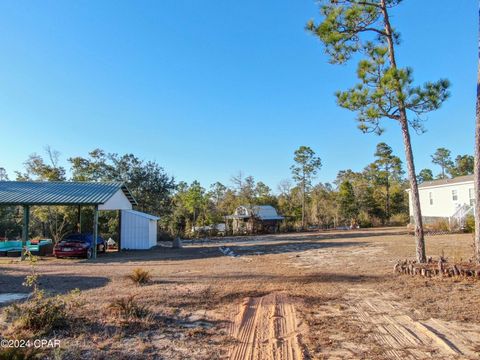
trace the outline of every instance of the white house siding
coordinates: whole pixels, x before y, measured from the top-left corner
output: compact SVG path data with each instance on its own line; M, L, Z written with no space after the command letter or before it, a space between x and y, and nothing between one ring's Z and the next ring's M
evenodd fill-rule
M456 211L461 206L465 204L469 205L471 204L470 197L473 193L474 183L470 180L469 181L446 183L446 184L441 181L436 182L434 181L429 183L432 185L426 186L420 186L419 191L421 211L425 222L429 222L437 220L441 218L448 218L454 215ZM411 193L408 189L409 195L409 202L410 216L412 217L413 213L411 197ZM457 199L453 199L453 191L456 191Z
M128 210L132 209L132 205L130 201L125 195L122 190L119 189L108 201L101 205L99 205L99 210Z
M159 218L139 212L131 210L122 210L121 229L121 249L149 249L157 244L157 221Z

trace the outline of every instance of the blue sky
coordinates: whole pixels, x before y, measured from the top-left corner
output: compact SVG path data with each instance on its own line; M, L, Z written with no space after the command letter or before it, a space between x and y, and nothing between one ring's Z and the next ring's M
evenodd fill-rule
M274 189L281 180L289 177L294 150L301 145L311 146L322 159L324 164L317 181L332 181L340 169L360 170L373 159L375 144L386 141L403 160L403 149L398 124L387 122L385 135L363 135L356 127L355 114L337 107L333 93L355 83L355 62L345 66L329 65L319 42L303 30L305 22L319 13L314 0L288 0L201 1L195 0L115 1L4 1L0 2L0 166L5 167L11 176L32 152L41 153L46 144L60 151L65 165L67 157L86 154L96 147L119 153L131 152L146 160L155 160L179 180L200 180L205 186L218 180L227 184L231 176L241 171L267 183ZM428 133L412 136L417 168L431 167L430 156L437 147L447 147L455 154L473 153L477 52L477 0L406 0L392 15L393 24L401 32L403 41L398 51L399 65L413 66L415 80L421 82L446 77L452 82L452 96L440 110L429 115L426 125Z

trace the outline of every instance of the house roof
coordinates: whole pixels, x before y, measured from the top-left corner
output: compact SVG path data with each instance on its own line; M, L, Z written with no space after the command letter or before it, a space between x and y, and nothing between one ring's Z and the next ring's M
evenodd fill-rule
M28 181L24 182L18 181L0 181L0 205L98 205L105 204L114 195L121 190L133 206L138 204L124 183L120 182L39 182Z
M465 176L461 176L453 178L442 179L430 181L426 181L418 185L419 188L433 187L438 186L453 184L473 181L473 175L467 175Z
M248 218L252 216L252 211L255 216L261 220L283 220L284 218L283 216L279 215L274 207L269 205L262 205L258 206L250 206L252 207L245 206L241 206L236 209L235 214L226 217L232 219ZM244 210L241 212L238 210L240 209Z
M140 217L147 218L147 219L156 221L160 220L160 217L159 217L145 213L133 210L123 210L124 212L132 214Z
M256 216L263 220L280 220L284 219L284 217L279 215L274 207L269 205L262 205L260 206L255 206L254 205L253 210Z

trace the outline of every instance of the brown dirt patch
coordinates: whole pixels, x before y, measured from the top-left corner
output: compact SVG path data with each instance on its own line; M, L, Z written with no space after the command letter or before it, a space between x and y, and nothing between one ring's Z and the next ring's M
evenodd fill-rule
M187 244L184 249L174 250L164 247L155 250L106 255L94 261L49 259L38 261L41 288L54 292L64 293L76 287L82 290L81 298L84 304L75 314L76 326L56 333L54 337L62 339L62 348L58 353L46 352L51 358L180 359L227 359L242 342L250 354L271 354L271 349L287 344L284 353L311 359L389 359L401 356L417 358L456 358L479 359L480 282L451 279L427 279L392 274L396 260L411 257L415 251L413 238L403 229L384 229L290 234L218 239ZM457 261L471 256L471 234L427 236L427 252L429 256L445 256ZM148 306L152 317L149 323L120 326L106 311L110 301L133 294L140 305ZM0 293L29 292L21 285L29 269L28 265L0 258ZM261 305L255 324L255 340L250 339L239 324L261 299ZM152 272L152 284L140 287L134 285L125 277L134 269L139 267ZM226 256L218 250L220 246L229 247L238 257ZM441 341L453 344L449 351ZM0 335L7 324L0 322Z

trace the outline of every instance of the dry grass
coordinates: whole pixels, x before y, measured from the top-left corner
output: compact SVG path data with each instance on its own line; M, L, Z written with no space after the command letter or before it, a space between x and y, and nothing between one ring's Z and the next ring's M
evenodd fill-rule
M217 242L189 245L177 250L162 248L148 252L114 254L89 262L82 260L52 260L39 261L40 286L55 291L68 292L72 286L81 288L85 305L75 310L78 317L83 319L81 328L60 330L59 336L66 340L65 356L89 358L155 358L156 352L169 359L208 359L225 356L232 342L226 330L237 305L249 297L261 297L273 292L287 294L296 301L297 315L300 322L301 342L312 359L337 357L349 358L353 351L358 358L386 359L379 344L366 340L373 329L359 324L351 314L351 302L347 295L361 289L387 294L403 305L409 315L421 319L436 318L480 324L480 283L465 281L457 282L451 279L424 279L392 275L393 264L399 259L410 258L414 253L414 240L402 229L377 229L369 230L299 234L282 234L273 236L221 239ZM471 253L471 234L434 236L427 238L427 255L467 259ZM4 292L18 292L22 290L21 283L29 268L22 264L0 264L0 282ZM239 256L235 258L221 255L218 246L229 246ZM148 285L140 288L132 286L132 275L139 279L148 278ZM109 317L98 316L99 304L107 304ZM149 326L125 327L125 323L133 323L147 321ZM214 327L210 329L203 328L198 320L210 322ZM161 278L163 282L151 281L151 272Z
M8 327L6 334L13 336L35 334L44 336L50 334L52 331L64 328L71 323L73 310L77 310L81 304L76 298L79 292L73 290L69 295L59 296L61 295L54 296L48 295L44 290L35 290L30 298L24 302L13 304L4 310L3 315Z
M0 360L37 360L41 358L41 352L37 349L33 348L17 347L0 347Z
M136 295L131 295L129 296L120 298L113 300L108 306L109 311L110 309L111 314L124 323L128 323L132 321L142 320L147 319L150 314L148 307L139 303L136 299Z
M151 276L150 272L141 268L137 268L133 270L131 274L127 275L127 278L131 280L134 284L139 285L145 285L151 282Z

